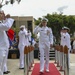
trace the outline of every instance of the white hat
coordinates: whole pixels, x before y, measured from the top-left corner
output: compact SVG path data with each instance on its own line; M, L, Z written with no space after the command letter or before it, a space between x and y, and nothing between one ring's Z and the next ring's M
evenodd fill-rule
M70 31L71 30L67 27L66 26L62 27L62 30L67 30L69 33Z
M21 25L20 28L25 28L25 25Z
M44 18L40 21L44 21L48 22L48 19L46 18Z
M65 29L70 30L68 27L65 26L61 28L64 30Z

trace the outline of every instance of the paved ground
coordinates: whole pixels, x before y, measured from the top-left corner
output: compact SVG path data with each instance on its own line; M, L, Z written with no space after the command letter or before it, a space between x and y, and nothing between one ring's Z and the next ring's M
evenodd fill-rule
M8 69L12 72L6 75L24 75L24 71L23 70L19 70L19 59L8 59ZM70 63L70 75L75 75L75 54L70 54L70 60L71 58ZM34 59L34 63L36 63L40 61L38 59ZM65 75L63 74L65 73L61 72L60 71L61 75ZM54 62L54 60L49 61L52 62ZM29 72L29 75L31 75L31 72ZM60 69L58 68L57 68L58 70ZM32 69L33 69L33 68L32 67Z

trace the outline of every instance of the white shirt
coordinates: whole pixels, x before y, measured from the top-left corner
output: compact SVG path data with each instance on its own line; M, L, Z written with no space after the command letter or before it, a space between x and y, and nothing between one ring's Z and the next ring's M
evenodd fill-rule
M39 38L39 42L50 42L50 44L53 44L53 36L51 28L46 27L48 26L44 27L41 27L37 26L34 30L34 34L37 34L39 31L40 35Z
M9 41L7 35L5 31L9 30L11 27L14 21L14 20L10 18L9 17L5 23L2 23L1 21L0 26L0 50L7 50L5 49L9 48Z
M70 40L70 35L67 33L61 33L61 45L64 46L66 45L69 49L71 49Z
M28 44L28 34L26 30L25 29L22 31L20 31L18 35L19 35L19 46L27 46Z

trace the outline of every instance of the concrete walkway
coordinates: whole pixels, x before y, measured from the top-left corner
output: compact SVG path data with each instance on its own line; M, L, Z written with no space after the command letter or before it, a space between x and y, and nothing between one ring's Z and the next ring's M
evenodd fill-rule
M8 59L8 71L9 69L11 73L7 74L4 75L24 75L24 71L19 69L19 59ZM70 75L75 75L75 54L70 54ZM34 63L36 63L40 61L38 59L34 59ZM60 71L61 75L65 75L63 74L65 73L61 72ZM54 60L51 60L49 61L54 63ZM31 72L29 72L29 75L31 75ZM58 68L57 68L58 70L60 69ZM32 68L33 70L33 67Z

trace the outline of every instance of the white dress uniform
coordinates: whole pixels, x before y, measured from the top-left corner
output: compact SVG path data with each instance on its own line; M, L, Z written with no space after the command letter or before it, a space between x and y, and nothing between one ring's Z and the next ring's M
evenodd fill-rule
M31 39L30 35L31 37L30 33L28 33L27 29L25 29L26 35L27 33L26 38L26 46L29 46L30 45L29 38L31 41Z
M5 62L4 67L4 71L2 72L7 72L8 70L7 66L7 62L8 54L9 50L7 48L6 53ZM4 23L9 19L5 19L4 21L3 19L3 23Z
M8 50L9 46L9 41L7 35L5 31L6 31L11 28L12 24L13 24L14 20L10 18L9 17L5 23L2 23L1 21L0 26L0 75L3 75L3 71L4 65L6 63L5 59L6 60L5 56L6 58L6 51Z
M18 47L20 52L20 68L24 68L24 47L26 46L27 42L26 41L26 37L28 34L26 30L24 29L23 31L21 30L18 35L19 35L19 43Z
M65 44L68 48L69 49L68 53L69 61L69 67L70 65L70 57L69 56L71 48L70 41L70 36L67 32L65 33L61 33L61 44L64 48Z
M69 49L70 50L71 49L70 40L70 36L67 32L65 33L61 33L61 45L65 46L66 45Z
M39 39L39 43L40 57L40 72L43 71L44 71L44 52L45 54L46 60L45 64L46 66L46 70L49 70L49 56L50 44L53 44L53 36L51 28L46 27L48 26L44 27L41 27L37 26L34 30L34 34L37 34L39 31L40 35Z

